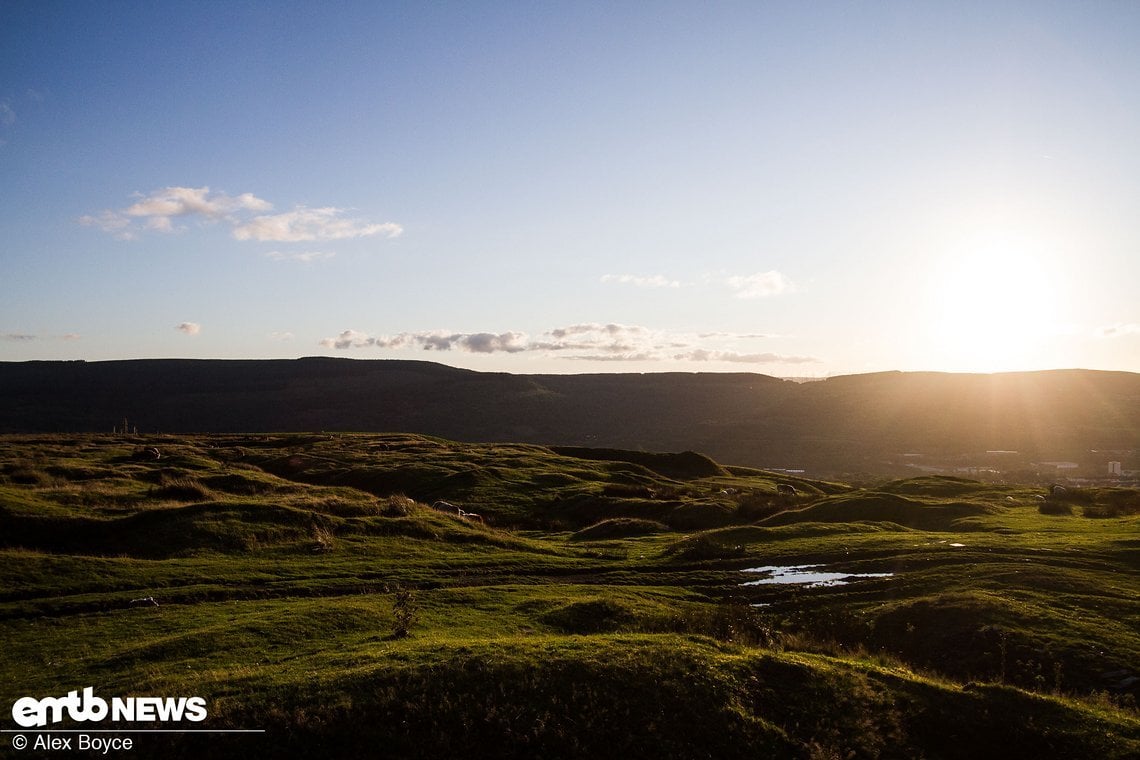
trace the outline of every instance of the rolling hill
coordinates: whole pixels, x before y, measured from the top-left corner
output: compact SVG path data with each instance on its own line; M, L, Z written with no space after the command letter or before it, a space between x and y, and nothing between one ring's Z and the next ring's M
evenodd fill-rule
M1038 502L1039 488L937 476L905 478L866 489L724 465L697 454L461 442L407 433L97 434L0 435L0 696L10 756L45 757L34 742L64 732L130 739L132 758L358 758L582 758L970 759L1136 758L1140 752L1140 598L1135 570L1140 552L1140 489L1084 488ZM89 689L104 700L195 696L203 707L202 718L146 720L49 710L43 700ZM44 712L40 728L14 706L27 696Z
M1140 467L1140 374L1073 370L983 375L893 372L836 377L803 384L752 373L704 373L521 375L468 371L430 362L307 358L295 360L155 360L0 363L0 432L108 432L126 420L141 433L212 433L272 431L405 431L468 441L512 442L667 451L698 450L721 462L758 467L805 470L814 475L860 472L893 473L930 463L985 465L996 458L1005 469L1026 468L1039 461L1071 460L1101 475L1105 460L1122 461L1126 470Z

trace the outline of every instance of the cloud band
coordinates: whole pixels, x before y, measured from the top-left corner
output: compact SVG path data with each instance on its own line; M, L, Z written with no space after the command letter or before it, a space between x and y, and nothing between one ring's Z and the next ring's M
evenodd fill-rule
M136 239L144 231L167 233L182 231L185 227L175 225L177 220L194 218L207 223L222 223L230 225L232 237L240 241L285 242L329 241L376 236L394 238L403 232L402 226L393 222L375 223L348 217L345 209L330 206L311 208L301 205L291 211L275 214L264 213L273 209L273 204L248 192L235 196L212 191L206 186L196 188L172 186L154 191L124 209L109 209L80 217L79 224L95 227L120 239Z
M370 348L394 350L415 349L434 351L457 351L480 354L535 352L570 360L643 362L650 361L674 361L708 363L722 362L742 364L800 364L818 362L816 357L765 352L744 352L712 344L766 337L760 334L706 333L696 335L651 330L641 326L610 323L580 323L552 329L533 340L524 332L486 333L464 333L443 331L411 332L378 336L351 329L319 342L323 347L340 350Z

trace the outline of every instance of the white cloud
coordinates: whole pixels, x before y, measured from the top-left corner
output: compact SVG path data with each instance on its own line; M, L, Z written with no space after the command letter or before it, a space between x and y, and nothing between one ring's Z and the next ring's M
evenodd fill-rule
M311 263L315 261L331 258L335 256L335 252L325 251L285 252L275 250L265 253L266 257L278 261L292 261L304 263Z
M641 276L629 274L613 275L615 274L607 274L600 277L602 283L609 283L626 284L644 288L678 288L682 285L679 281L669 279L663 275Z
M7 101L0 101L0 125L4 125L6 126L14 124L16 120L16 114L15 112Z
M765 339L777 336L771 334L755 333L708 332L698 333L698 337L702 339L727 339L734 340Z
M79 223L89 226L95 226L122 239L135 239L141 229L171 234L182 229L174 226L174 219L195 217L210 222L225 221L236 225L240 213L271 210L272 204L249 193L232 196L219 192L211 192L208 186L197 188L171 186L154 191L145 196L138 195L139 200L122 210L104 210L96 214L80 217Z
M280 214L258 216L247 222L234 227L233 235L236 239L279 242L304 242L321 240L325 241L381 235L391 238L399 236L403 231L400 225L393 223L370 223L355 219L343 218L344 210L332 207L316 208L299 207L293 211Z
M96 227L121 239L135 239L143 231L171 233L185 229L174 224L177 219L197 219L207 223L222 222L228 224L235 239L268 242L294 242L327 241L374 236L396 237L402 233L402 226L393 222L377 223L346 217L346 210L334 207L309 208L301 205L293 210L277 214L262 213L273 209L273 204L248 192L233 196L220 192L213 192L206 186L196 188L171 186L150 193L124 209L109 209L80 217L79 224ZM282 254L283 257L304 260L307 254Z
M815 357L803 356L790 356L771 353L753 353L747 354L731 351L700 349L674 355L674 359L679 360L703 362L715 361L737 363L790 363L794 364L819 362Z
M393 336L384 336L370 339L370 344L378 348L395 349L413 348L424 343L434 334L430 333L410 334L412 333L403 333Z
M366 334L349 328L334 338L326 338L320 341L320 345L329 348L343 349L370 346L375 344L373 339Z
M549 331L550 335L559 339L574 335L603 334L611 336L630 333L641 334L647 332L645 328L638 326L630 326L613 323L604 324L596 323L578 323L567 327L555 328Z
M645 327L616 324L582 323L553 329L544 334L545 340L534 343L532 349L550 352L575 351L587 350L600 351L609 356L631 355L644 352L651 348L654 340L652 332Z
M1095 332L1098 337L1103 338L1114 338L1140 334L1140 324L1136 323L1116 323L1118 324L1104 326L1097 328Z
M341 349L371 347L386 349L398 349L418 347L424 350L444 351L457 350L466 352L487 354L500 352L515 353L531 350L525 333L509 332L499 334L487 333L451 333L444 331L437 331L414 333L403 333L393 336L371 336L364 332L351 329L343 331L338 337L323 339L320 343L323 347Z
M458 344L465 350L476 353L493 353L497 352L516 353L528 350L526 342L527 337L525 333L509 332L496 335L488 333L477 333L460 337Z
M109 210L105 210L96 215L86 215L79 218L78 222L85 226L93 226L120 239L127 240L135 239L138 235L130 228L131 220L120 213Z
M659 361L664 357L652 352L644 352L640 353L630 352L625 353L604 354L582 354L560 357L567 360L576 361L613 362L634 362Z
M183 322L176 326L176 329L187 335L191 335L191 336L199 334L201 330L201 326L197 323L191 322Z
M819 361L815 357L739 351L733 346L740 341L765 338L763 334L718 332L694 334L652 330L642 326L611 323L578 323L549 330L532 340L524 332L484 333L460 333L444 331L407 332L394 335L377 336L351 329L319 343L326 348L345 349L373 348L388 350L418 349L436 351L459 351L484 354L536 352L571 360L608 361L680 361L706 363L713 362L757 364L799 364Z
M735 291L735 297L745 299L769 297L791 291L793 286L790 280L779 272L774 270L745 276L728 276L724 281L727 286Z
M691 287L695 285L726 287L734 292L735 297L745 299L769 297L795 291L794 285L788 277L776 270L745 275L730 275L724 272L703 274L696 282L686 283L660 275L608 274L602 275L600 279L601 283L628 285L644 288L672 288Z
M280 342L290 342L295 339L295 335L289 331L275 331L269 334L268 338L273 341Z
M199 188L169 187L151 193L123 211L127 217L168 220L174 217L196 215L211 219L221 219L240 211L266 211L272 209L272 204L249 193L244 193L234 198L223 193L211 193L208 187Z
M373 347L383 349L399 349L416 348L439 351L457 350L472 353L518 353L530 351L559 352L575 350L599 350L611 354L627 353L644 347L650 339L650 332L643 327L612 324L583 323L551 330L544 334L541 340L530 340L525 332L511 331L500 333L465 333L442 331L407 332L394 335L375 336L353 329L346 330L336 337L323 339L320 343L324 347L340 349Z
M47 340L56 340L71 341L80 340L82 336L76 333L70 333L59 335L42 335L23 333L9 332L7 333L0 333L0 340L15 342L27 342Z

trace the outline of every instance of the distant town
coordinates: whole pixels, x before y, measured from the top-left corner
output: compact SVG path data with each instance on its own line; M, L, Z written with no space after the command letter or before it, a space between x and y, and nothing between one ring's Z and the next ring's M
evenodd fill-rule
M963 454L953 457L938 457L917 453L905 453L901 455L902 467L912 472L951 475L993 482L1054 483L1082 486L1086 485L1132 487L1140 486L1140 468L1135 467L1138 452L1134 450L1089 450L1077 460L1052 460L1030 461L1017 450L989 450L981 454Z

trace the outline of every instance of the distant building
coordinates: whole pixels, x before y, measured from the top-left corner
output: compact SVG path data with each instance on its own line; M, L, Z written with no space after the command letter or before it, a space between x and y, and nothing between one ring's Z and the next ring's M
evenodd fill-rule
M1121 462L1117 461L1109 461L1108 464L1108 474L1111 476L1116 476L1118 477L1122 475L1122 469Z
M1052 461L1048 462L1043 462L1037 463L1039 467L1046 468L1053 468L1059 470L1063 470L1078 469L1080 465L1074 462L1058 461Z

